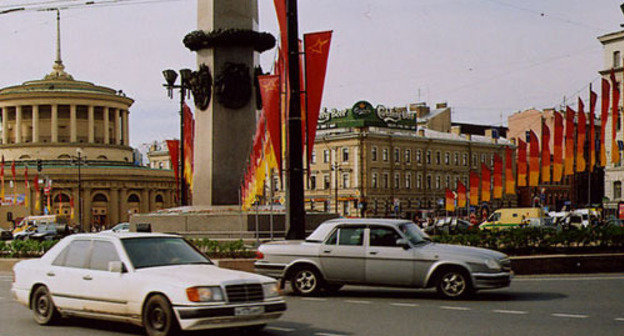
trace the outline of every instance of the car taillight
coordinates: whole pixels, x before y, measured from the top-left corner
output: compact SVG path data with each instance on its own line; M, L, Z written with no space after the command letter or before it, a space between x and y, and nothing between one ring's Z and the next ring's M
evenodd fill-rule
M256 259L262 259L264 258L264 254L262 252L258 251L256 251L255 256L256 254Z

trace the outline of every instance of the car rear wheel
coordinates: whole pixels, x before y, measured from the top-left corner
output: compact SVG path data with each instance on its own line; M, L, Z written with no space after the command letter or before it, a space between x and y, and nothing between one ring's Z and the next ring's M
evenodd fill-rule
M53 302L50 294L48 290L45 286L39 286L33 294L30 305L33 312L33 317L36 322L41 325L48 325L52 324L57 321L60 316Z
M149 298L145 304L142 318L145 329L148 336L163 336L176 335L179 328L175 315L168 300L163 295L154 295Z
M453 268L455 269L448 269L441 272L438 276L436 286L438 293L444 297L454 299L465 297L473 292L472 286L468 276L463 270Z
M293 290L295 294L303 296L317 296L322 288L322 284L323 280L321 276L317 270L311 267L303 267L294 271L290 281Z

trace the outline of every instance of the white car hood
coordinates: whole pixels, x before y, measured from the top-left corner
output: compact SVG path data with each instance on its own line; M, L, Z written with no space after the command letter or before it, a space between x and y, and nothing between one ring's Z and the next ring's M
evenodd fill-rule
M220 268L214 265L179 265L175 266L150 267L138 269L136 272L142 276L148 277L151 279L157 278L162 281L179 284L183 286L211 286L232 284L253 283L263 283L275 281L271 278L251 273Z
M430 253L440 254L442 255L460 257L466 258L487 259L493 258L494 259L501 259L507 257L506 255L500 252L488 249L466 246L446 244L435 243L431 243L422 247L422 251Z

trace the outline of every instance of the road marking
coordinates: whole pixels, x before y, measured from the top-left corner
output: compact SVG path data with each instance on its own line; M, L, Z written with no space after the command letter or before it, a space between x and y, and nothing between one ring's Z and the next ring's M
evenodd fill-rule
M326 333L322 333L318 332L320 333L315 333L315 335L320 336L345 336L347 335L338 334Z
M555 313L550 315L556 317L569 318L573 318L582 319L590 317L587 315L585 315L567 314L559 313Z
M317 298L302 298L302 300L307 301L327 301L327 299Z
M528 314L528 312L527 311L523 311L505 310L493 310L491 311L495 313L506 314L512 314L519 315Z
M368 304L372 303L370 301L356 300L346 300L344 301L348 303L359 304Z
M585 281L608 280L624 280L624 277L620 276L605 276L603 277L547 277L529 278L525 278L517 277L512 280L515 282L538 281Z
M467 311L468 311L472 309L467 307L449 306L440 306L441 309L450 310Z
M406 303L390 303L391 306L406 307L418 307L419 305L420 304Z
M272 326L268 326L264 329L270 330L286 332L291 332L297 330L293 328L288 328Z

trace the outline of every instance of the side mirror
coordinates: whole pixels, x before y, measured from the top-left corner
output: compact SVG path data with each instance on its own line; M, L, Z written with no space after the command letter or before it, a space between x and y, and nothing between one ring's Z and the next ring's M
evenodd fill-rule
M407 250L411 247L406 239L397 239L396 241L396 245L401 247L405 250Z
M109 272L118 273L123 273L125 272L125 268L123 263L120 261L110 261L108 264L108 270Z

